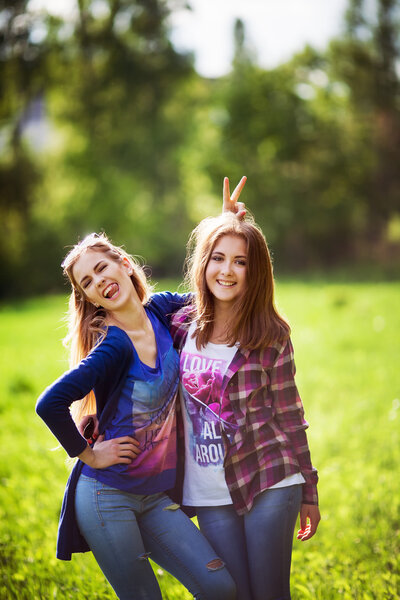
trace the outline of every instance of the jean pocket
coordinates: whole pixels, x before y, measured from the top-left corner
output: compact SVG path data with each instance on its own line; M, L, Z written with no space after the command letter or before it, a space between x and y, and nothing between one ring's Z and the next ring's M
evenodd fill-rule
M120 490L104 485L106 484L99 483L95 492L96 508L98 515L102 522L111 521L115 522L120 521L131 521L133 514L137 508L132 498L129 498L129 494Z

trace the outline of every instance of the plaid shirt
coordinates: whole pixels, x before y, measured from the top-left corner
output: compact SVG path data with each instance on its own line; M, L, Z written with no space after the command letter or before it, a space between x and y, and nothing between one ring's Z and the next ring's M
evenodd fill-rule
M224 437L227 449L224 464L226 480L234 506L238 514L244 514L251 509L256 495L290 475L301 472L305 480L303 487L303 504L318 504L317 488L318 476L312 465L305 431L309 425L304 418L304 409L294 381L295 369L292 342L288 340L259 350L244 350L238 349L225 374L222 385L222 393L229 399L238 428L230 444ZM190 321L191 307L187 305L172 316L171 331L175 346L181 351L185 342Z

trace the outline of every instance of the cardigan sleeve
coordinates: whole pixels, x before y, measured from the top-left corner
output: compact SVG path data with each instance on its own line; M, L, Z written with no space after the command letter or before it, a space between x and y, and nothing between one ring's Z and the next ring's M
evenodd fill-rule
M172 317L176 312L191 302L193 298L193 294L189 293L185 294L181 294L168 292L160 292L151 296L148 306L159 318L167 328L170 328Z
M275 414L275 418L281 429L289 439L300 467L301 472L305 479L305 483L303 487L303 503L312 504L318 504L317 485L318 479L317 470L312 466L306 431L308 424L304 417L304 409L295 382L295 368L293 346L289 338L281 348L271 372L271 390L273 394L273 407Z
M118 328L113 327L108 330L107 335L103 341L89 353L87 357L80 362L78 366L66 372L44 391L39 398L36 405L36 411L71 457L78 456L87 447L87 442L80 434L71 416L70 407L73 402L81 399L95 387L101 386L102 382L106 382L113 378L126 353L129 349L129 338Z

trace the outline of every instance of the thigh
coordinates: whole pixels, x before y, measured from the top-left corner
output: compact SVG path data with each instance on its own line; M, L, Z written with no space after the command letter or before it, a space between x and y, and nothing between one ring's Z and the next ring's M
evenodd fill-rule
M163 493L149 498L147 510L140 515L139 524L146 549L151 552L151 559L174 576L190 591L194 598L205 600L236 600L236 591L234 583L224 564L193 522Z
M197 515L200 529L211 545L215 549L217 553L224 561L235 582L237 589L237 596L239 600L251 600L251 595L249 574L247 562L247 552L243 517L237 515L232 505L208 507L201 507L197 509Z
M293 537L295 525L301 502L302 490L301 484L292 486L267 490L258 495L251 510L245 517L245 526L249 567L253 596L254 600L290 600L290 571Z
M136 511L138 507L137 497L102 484L91 478L81 476L78 483L75 499L75 506L78 525L101 569L120 600L161 600L161 595L158 584L148 560L136 517Z

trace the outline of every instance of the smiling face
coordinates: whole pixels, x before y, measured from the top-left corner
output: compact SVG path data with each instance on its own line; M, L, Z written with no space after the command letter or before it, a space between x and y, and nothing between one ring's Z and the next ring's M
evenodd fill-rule
M246 289L247 255L247 248L245 238L235 235L224 235L219 238L214 247L205 271L205 275L207 286L214 298L214 302L226 307L234 303L238 298Z
M72 273L78 287L91 304L103 306L109 312L122 308L131 297L135 289L132 283L130 276L132 270L128 260L121 258L121 260L113 260L109 255L104 252L89 249L78 258L73 267Z

